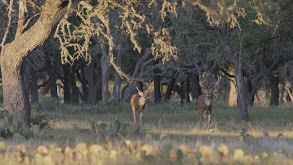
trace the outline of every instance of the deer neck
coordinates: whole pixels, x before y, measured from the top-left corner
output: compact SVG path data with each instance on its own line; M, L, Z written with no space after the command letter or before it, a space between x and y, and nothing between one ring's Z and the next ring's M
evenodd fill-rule
M205 94L202 94L205 99L204 100L204 101L207 106L210 106L212 102L212 99L208 98L209 97Z
M205 103L207 106L210 106L212 101L210 100L212 99L208 99L206 96Z
M142 105L146 104L145 103L145 98L143 97L142 96L139 100L139 104Z

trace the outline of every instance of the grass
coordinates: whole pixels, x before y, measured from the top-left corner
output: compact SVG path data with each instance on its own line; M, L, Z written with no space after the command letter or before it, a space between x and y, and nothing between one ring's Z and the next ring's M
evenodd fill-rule
M254 107L249 109L250 122L239 121L237 108L231 108L227 107L222 103L214 103L212 115L212 124L210 130L204 130L199 128L197 123L199 119L194 102L182 105L178 102L174 102L155 104L148 102L146 106L141 128L147 131L148 137L141 139L130 139L135 146L142 143L157 147L163 153L164 145L169 144L174 147L180 148L182 144L199 151L203 158L204 152L200 150L202 146L206 146L215 152L223 144L227 146L231 152L235 152L233 161L237 150L241 149L246 155L250 155L254 160L258 157L263 157L262 153L267 153L276 163L278 159L290 162L292 158L293 148L293 106L289 105L284 105L277 107ZM38 136L30 140L22 141L4 140L13 152L18 144L23 144L28 148L36 149L38 145L67 147L69 145L75 146L78 142L84 142L89 145L93 145L94 141L90 128L90 120L94 120L100 123L111 123L117 119L121 122L133 124L133 118L130 105L126 104L118 104L112 101L105 103L100 103L94 106L82 105L68 105L62 104L48 98L43 98L38 105L32 105L32 117L40 115L45 115L51 129L46 129L40 132ZM122 156L116 164L126 164L130 162L137 163L141 159L129 154L127 158ZM157 161L151 163L159 164L166 159L156 158ZM167 163L175 163L168 159ZM277 136L281 133L283 136L279 138ZM149 164L148 160L144 159L145 163ZM267 164L260 160L260 164ZM168 157L171 159L171 155L171 150ZM248 131L243 134L243 130ZM208 163L212 163L210 158ZM221 159L222 163L226 161ZM115 150L120 153L119 149ZM269 137L265 136L267 133ZM116 147L120 148L118 144Z

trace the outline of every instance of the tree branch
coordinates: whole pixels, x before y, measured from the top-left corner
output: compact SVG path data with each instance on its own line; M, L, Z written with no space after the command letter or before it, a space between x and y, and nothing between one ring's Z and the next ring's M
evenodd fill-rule
M7 27L2 40L1 45L1 58L3 55L4 51L4 47L6 40L8 34L11 26L11 18L12 20L11 15L13 8L12 10L13 4L13 0L10 0L10 2L8 10L8 22Z

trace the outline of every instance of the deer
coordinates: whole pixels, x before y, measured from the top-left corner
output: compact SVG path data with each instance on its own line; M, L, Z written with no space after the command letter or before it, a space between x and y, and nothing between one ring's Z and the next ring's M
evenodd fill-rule
M139 114L140 123L142 123L142 118L145 106L145 103L147 99L149 88L150 90L150 86L151 85L147 84L148 87L146 91L145 89L145 92L143 92L139 89L136 86L136 88L138 92L138 94L136 94L132 95L130 102L133 114L134 123L136 124L137 122L137 118Z
M201 77L199 77L199 84L202 90L202 94L198 96L197 103L196 102L197 108L197 109L199 116L200 119L199 120L200 128L202 128L202 116L204 117L206 129L208 130L210 126L211 121L212 105L214 90L217 86L219 83L219 76L216 78L218 78L217 82L212 86L211 87L207 86L204 85L201 79Z

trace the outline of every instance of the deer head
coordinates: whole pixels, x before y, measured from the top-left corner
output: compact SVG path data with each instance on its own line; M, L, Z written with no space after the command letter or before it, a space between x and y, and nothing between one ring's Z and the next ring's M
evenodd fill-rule
M139 103L142 105L144 105L147 97L150 95L149 92L149 91L151 87L149 83L146 83L147 89L143 92L139 89L136 87L137 90L139 95L141 96L139 100Z
M206 84L205 86L206 82L202 82L201 77L200 75L199 80L199 85L201 86L203 94L209 99L213 99L213 96L214 90L217 86L219 83L219 76L217 76L217 82L215 82L215 84L211 86L206 86Z

